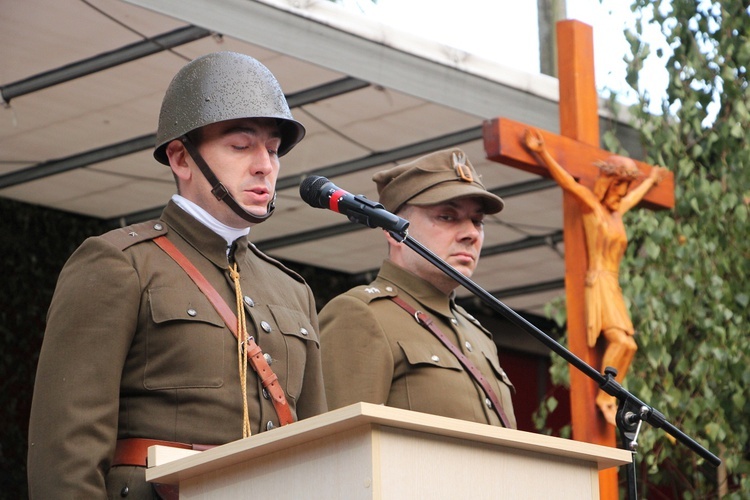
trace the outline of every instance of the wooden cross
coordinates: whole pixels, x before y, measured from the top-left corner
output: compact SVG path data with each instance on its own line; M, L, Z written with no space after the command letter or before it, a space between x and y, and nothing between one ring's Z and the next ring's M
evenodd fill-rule
M607 159L612 153L599 148L599 121L593 62L593 32L591 27L578 21L567 20L557 23L561 136L541 131L547 150L581 184L591 189L600 172L594 163ZM563 199L565 261L565 274L569 349L580 358L600 371L603 338L594 348L588 348L584 302L585 278L587 269L585 236L581 218L581 206L574 196L564 190ZM572 369L570 375L571 420L574 439L613 447L617 445L614 427L606 422L595 403L598 386L578 370ZM525 146L524 137L530 126L502 118L498 118L484 123L484 146L488 159L546 177L550 177L548 170ZM674 207L674 178L670 172L658 185L653 187L642 200L642 205L654 209ZM600 494L603 499L618 499L617 469L600 471ZM648 173L652 167L644 163L635 161L642 173Z

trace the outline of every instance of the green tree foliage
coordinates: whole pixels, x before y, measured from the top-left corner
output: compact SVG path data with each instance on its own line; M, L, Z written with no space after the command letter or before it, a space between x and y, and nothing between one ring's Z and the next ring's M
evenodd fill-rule
M659 432L647 432L640 441L648 481L690 497L705 497L717 491L730 492L737 498L750 493L750 325L748 310L750 299L750 240L748 236L748 208L750 204L750 93L747 70L750 65L750 13L745 0L652 2L635 0L633 11L650 13L674 52L667 60L669 82L660 117L645 112L650 97L644 95L636 116L648 162L668 166L675 174L676 209L668 213L639 212L629 220L631 250L623 264L622 282L625 294L632 298L631 311L640 334L638 356L629 378L629 388L669 416L675 425L723 458L728 478L713 477L694 455ZM627 34L631 44L630 75L637 73L647 52L641 37L641 23Z
M645 425L638 439L640 494L648 498L746 498L750 493L750 236L748 216L750 201L750 94L747 71L750 64L750 11L745 0L724 0L720 2L681 0L661 1L633 0L632 9L639 21L625 33L631 47L627 82L638 92L643 62L650 52L642 31L647 22L658 24L673 54L661 54L670 77L664 102L652 103L651 97L641 91L639 105L630 110L641 133L645 161L668 167L675 175L676 207L670 211L634 210L625 216L630 244L621 268L621 282L637 332L639 350L624 384L635 395L666 415L670 422L724 460L718 471L663 431ZM551 371L558 382L566 378L567 367L557 359ZM661 105L662 115L648 113L654 104ZM609 147L617 147L611 133L605 139Z

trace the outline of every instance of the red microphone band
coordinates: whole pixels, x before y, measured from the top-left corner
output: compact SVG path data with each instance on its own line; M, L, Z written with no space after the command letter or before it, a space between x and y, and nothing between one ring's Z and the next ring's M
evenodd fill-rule
M329 201L329 209L338 213L340 212L338 205L340 199L348 193L340 188L332 194Z

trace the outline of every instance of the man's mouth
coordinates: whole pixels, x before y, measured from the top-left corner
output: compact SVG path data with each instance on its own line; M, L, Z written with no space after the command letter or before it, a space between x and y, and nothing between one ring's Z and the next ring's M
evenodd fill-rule
M264 200L268 198L270 194L269 190L265 187L254 187L244 190L251 198Z
M476 259L474 255L470 253L460 252L456 253L455 252L452 256L461 260L467 260L475 261Z

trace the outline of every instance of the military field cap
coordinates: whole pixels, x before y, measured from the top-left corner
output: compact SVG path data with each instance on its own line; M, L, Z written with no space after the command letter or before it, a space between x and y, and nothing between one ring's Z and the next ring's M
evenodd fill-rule
M502 210L504 206L503 200L487 190L463 151L458 148L454 148L431 153L415 160L377 173L372 178L377 185L379 201L389 211L396 213L404 204L417 205L433 205L454 199L468 197L477 198L483 205L484 214L493 214Z

